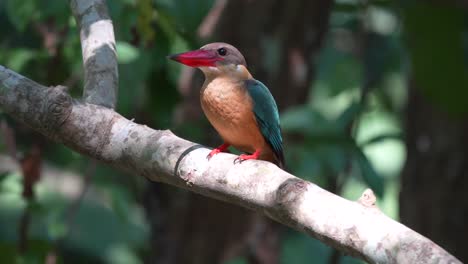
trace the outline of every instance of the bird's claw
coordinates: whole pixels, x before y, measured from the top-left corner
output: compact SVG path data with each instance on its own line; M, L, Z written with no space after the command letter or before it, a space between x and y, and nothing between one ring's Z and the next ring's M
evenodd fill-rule
M215 155L221 152L221 150L217 148L214 149L208 154L206 158L209 160Z
M240 165L243 161L253 159L258 159L259 152L256 151L255 153L251 155L243 154L239 155L234 161L234 164L239 163Z
M209 160L215 155L221 152L226 151L229 146L229 144L225 143L220 146L214 149L208 154L206 158Z
M241 161L245 161L239 157L241 156L237 157L238 158L234 159L233 163L235 164L239 163L239 164L243 162Z

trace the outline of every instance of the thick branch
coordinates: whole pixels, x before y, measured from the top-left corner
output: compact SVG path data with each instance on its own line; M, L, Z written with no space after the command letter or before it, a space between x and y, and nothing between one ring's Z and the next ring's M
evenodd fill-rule
M271 163L260 161L247 161L241 164L233 164L234 156L230 154L219 154L208 162L206 158L209 150L201 146L179 138L168 131L155 130L128 120L112 110L94 105L74 101L61 89L44 87L5 68L0 65L0 106L13 117L37 130L46 136L63 143L73 149L93 158L103 161L111 165L151 179L184 188L201 194L252 209L265 214L281 223L308 234L334 247L372 263L461 263L458 260L428 239L386 216L368 202L352 202L332 194L311 183L298 178L281 170Z
M112 108L116 105L118 90L118 70L116 50L113 26L107 10L105 0L70 0L71 9L80 29L80 35L84 67L85 81L83 95L86 102Z

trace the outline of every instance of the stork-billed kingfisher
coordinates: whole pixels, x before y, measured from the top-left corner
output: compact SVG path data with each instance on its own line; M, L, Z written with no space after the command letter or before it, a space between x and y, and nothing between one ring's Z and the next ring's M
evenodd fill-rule
M224 144L212 150L207 157L208 159L220 152L224 151L231 145L237 149L248 154L242 154L235 160L240 162L251 159L261 159L276 163L279 167L284 168L284 157L278 109L275 101L268 88L261 82L253 78L247 68L245 59L238 49L226 43L212 43L204 46L199 49L169 56L169 58L188 66L199 68L205 74L205 80L200 92L200 99L202 108L209 121L224 140Z

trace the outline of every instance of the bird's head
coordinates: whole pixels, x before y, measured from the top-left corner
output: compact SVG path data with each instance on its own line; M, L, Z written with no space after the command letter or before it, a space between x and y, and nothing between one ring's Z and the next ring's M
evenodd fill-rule
M231 45L226 43L216 42L218 43L211 43L204 46L197 50L190 51L168 56L168 58L188 66L199 68L206 74L218 74L227 72L244 70L246 67L246 63L245 59L238 49Z

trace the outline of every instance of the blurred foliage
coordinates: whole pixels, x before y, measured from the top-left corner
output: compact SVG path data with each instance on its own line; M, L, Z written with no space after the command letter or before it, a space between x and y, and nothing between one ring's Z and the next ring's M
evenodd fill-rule
M398 217L398 176L405 160L405 150L401 114L405 105L407 88L405 81L407 73L404 47L401 40L401 29L398 24L397 11L386 1L372 1L364 5L359 1L337 1L330 23L330 32L317 60L317 76L312 88L312 95L307 105L299 106L282 113L282 128L288 136L286 144L289 166L294 174L310 180L351 200L357 200L368 185L379 198L378 205L385 213L394 218ZM314 258L314 263L328 263L334 253L329 248L309 239L304 235L290 234L285 244L284 257L298 264ZM354 258L340 258L340 263L355 263Z
M397 27L397 17L392 9L375 6L361 6L356 2L356 8L350 9L352 0L345 3L338 2L337 10L332 14L330 32L326 43L317 62L317 77L313 87L313 95L309 104L291 109L282 114L282 127L286 133L299 135L300 144L288 143L288 151L290 166L296 174L320 184L327 189L330 181L341 181L342 185L355 176L365 185L370 186L379 197L383 197L385 190L385 181L396 177L403 164L405 152L399 116L406 99L406 88L403 80L404 74L402 55L402 45L399 40L400 31ZM382 151L388 154L381 156Z
M440 108L447 110L453 114L463 114L468 112L468 105L465 100L468 96L468 90L464 88L468 86L467 47L467 29L466 13L463 9L447 6L439 6L431 5L423 2L411 1L405 4L402 13L406 30L405 36L407 39L408 47L413 65L415 81L418 83L428 97ZM431 79L426 77L431 75Z
M353 200L357 199L368 185L379 197L379 207L393 218L397 218L398 176L405 160L405 151L401 118L406 99L409 57L413 63L414 76L434 101L454 112L466 110L465 96L445 90L458 85L467 87L466 61L467 57L466 24L462 13L454 8L443 9L415 2L337 0L332 13L328 35L320 55L314 62L317 68L315 82L311 84L312 94L308 104L291 108L282 113L282 125L286 138L285 148L289 167L293 173ZM37 198L30 204L21 195L22 177L15 171L0 171L0 263L42 263L51 252L60 251L59 260L68 263L142 263L148 251L149 230L139 197L145 181L99 165L92 179L92 185L75 211L72 224L66 218L85 181L88 160L61 145L48 143L44 150L45 163L72 174L70 182L50 180L51 175L42 175L43 180L36 186ZM158 128L176 129L191 139L201 138L203 127L196 122L176 127L173 121L174 111L180 99L176 86L181 67L167 62L166 55L199 46L196 34L199 25L212 5L214 0L120 0L108 2L116 33L120 83L118 111L125 116ZM0 3L0 63L46 85L66 84L74 96L80 96L83 71L78 29L66 1L7 0ZM297 232L288 231L283 242L282 263L327 263L333 251L321 243ZM26 253L18 254L18 224L26 207L32 214L28 240L29 247ZM17 132L17 141L20 151L29 141L30 135ZM354 259L345 256L339 263L357 263ZM0 139L0 152L6 153L5 141ZM10 125L20 132L22 128L8 119ZM228 263L247 263L241 257ZM0 108L0 119L7 120ZM408 46L402 45L402 39L407 40Z

